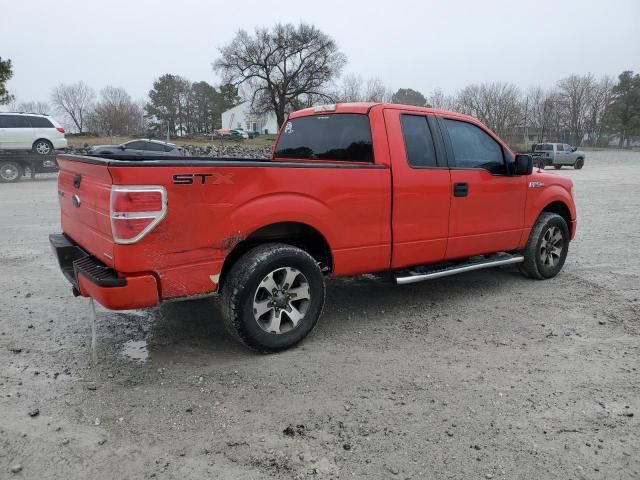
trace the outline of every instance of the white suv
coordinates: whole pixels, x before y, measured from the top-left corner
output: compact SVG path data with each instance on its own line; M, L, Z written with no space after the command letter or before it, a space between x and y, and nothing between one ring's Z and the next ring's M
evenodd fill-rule
M36 153L44 155L53 153L54 149L61 149L67 147L67 141L64 135L64 128L52 118L47 115L42 114L22 113L4 113L0 112L0 150L31 150Z

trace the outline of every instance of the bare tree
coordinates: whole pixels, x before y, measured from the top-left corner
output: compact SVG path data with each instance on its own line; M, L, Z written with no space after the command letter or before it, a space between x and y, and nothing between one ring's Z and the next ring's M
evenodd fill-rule
M611 77L605 76L598 81L594 83L588 103L587 110L586 127L588 139L591 145L597 145L602 134L603 122L607 109L612 102L612 98L614 82Z
M94 91L87 85L81 81L75 84L61 84L53 89L51 97L52 102L57 111L66 116L75 126L79 133L83 133L85 124L86 116L90 111L95 95Z
M570 133L570 143L577 146L581 144L586 130L588 106L592 93L594 85L594 79L592 74L582 75L574 75L561 79L558 83L558 87L561 104L566 119L566 123Z
M503 134L507 128L521 125L521 94L516 85L498 82L490 83L474 84L464 88L458 95L456 101L458 109L462 112L473 116L477 118L499 134Z
M446 95L441 89L436 89L431 92L427 98L427 104L429 107L444 110L452 111L457 109L456 101L454 97L450 95Z
M89 118L89 123L93 131L106 133L113 135L129 135L140 132L139 129L143 122L144 111L139 101L135 103L124 89L119 87L107 86L101 91L99 100Z
M346 61L346 57L341 53L333 39L312 25L302 23L296 27L291 24L276 24L272 29L258 28L252 35L241 29L231 42L220 49L221 57L214 62L214 69L222 73L224 82L237 86L248 84L252 92L251 100L254 111L274 111L279 126L283 123L287 111L298 105L310 103L309 98L330 98L326 90L331 81L339 75Z
M545 90L540 86L535 86L528 89L526 97L526 103L527 115L524 122L536 130L538 143L542 142L551 135L551 130L560 118L559 101L558 92L554 89Z
M392 93L379 78L370 78L365 81L362 76L350 74L345 76L342 80L341 84L337 92L330 94L332 101L341 102L387 102L391 101Z
M357 76L353 74L350 74L343 77L341 85L338 93L333 95L335 101L342 102L358 102L363 101L363 80L361 76Z
M17 104L16 109L18 111L33 113L46 114L50 114L50 107L47 102L39 101L31 101L29 102L21 102Z
M364 101L369 102L386 102L390 101L392 94L387 88L382 81L378 78L372 78L367 81L366 87L364 93Z

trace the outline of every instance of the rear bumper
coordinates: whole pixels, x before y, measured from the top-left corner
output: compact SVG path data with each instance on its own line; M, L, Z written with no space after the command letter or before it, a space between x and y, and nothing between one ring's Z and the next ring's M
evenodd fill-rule
M103 264L84 250L64 234L50 234L49 239L63 275L71 283L74 295L93 298L106 308L117 310L149 307L159 304L159 294L158 283L155 276L151 274L121 274Z
M68 147L68 142L66 138L54 138L56 139L52 139L52 144L55 150L56 149L64 149Z

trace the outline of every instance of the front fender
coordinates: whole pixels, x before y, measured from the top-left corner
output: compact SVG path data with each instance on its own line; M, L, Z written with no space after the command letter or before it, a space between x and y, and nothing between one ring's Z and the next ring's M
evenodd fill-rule
M571 223L570 227L572 231L572 238L574 233L574 228L576 220L576 210L574 202L570 192L564 186L556 184L537 191L531 185L539 181L544 181L545 179L541 178L529 181L529 194L527 197L527 203L525 211L525 228L530 231L540 214L544 211L546 207L555 202L559 202L563 204L569 212Z

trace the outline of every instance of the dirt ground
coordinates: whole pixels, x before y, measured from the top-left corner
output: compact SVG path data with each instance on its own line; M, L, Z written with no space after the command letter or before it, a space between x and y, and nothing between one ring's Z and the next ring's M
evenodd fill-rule
M640 152L591 152L583 170L562 169L559 174L574 179L579 215L578 232L561 275L546 282L528 280L511 270L480 271L409 286L393 286L370 277L329 281L325 313L317 328L298 348L270 357L251 353L229 339L223 331L215 299L170 304L148 311L113 312L98 309L98 365L91 367L88 300L73 298L51 254L46 235L59 230L55 177L0 185L0 368L0 478L125 479L399 478L424 479L628 479L640 477L640 320Z

